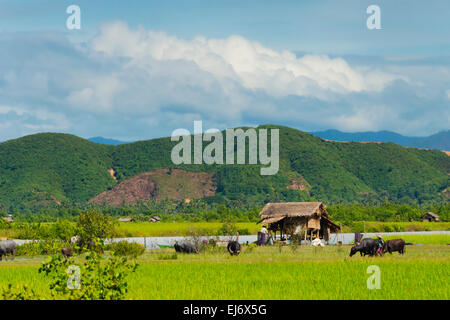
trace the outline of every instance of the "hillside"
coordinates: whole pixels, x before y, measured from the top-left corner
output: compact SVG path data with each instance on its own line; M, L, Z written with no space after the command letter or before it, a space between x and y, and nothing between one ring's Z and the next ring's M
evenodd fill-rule
M171 150L176 143L164 138L142 141L115 146L95 143L68 134L42 133L0 143L0 207L6 209L16 208L21 209L78 204L83 205L93 198L92 202L116 204L123 201L155 200L165 198L177 199L205 197L207 202L224 203L231 201L238 205L252 204L260 205L268 201L297 201L313 199L333 203L392 201L400 203L408 203L432 201L437 202L448 201L448 176L450 169L450 158L444 152L401 147L392 143L368 144L331 142L291 128L277 126L280 130L280 170L275 176L260 176L260 165L173 165L170 159ZM169 167L198 173L193 182L186 173L171 175L167 174ZM150 178L140 190L138 186L144 177ZM127 190L139 191L136 198ZM275 128L275 126L262 126L266 128Z
M0 206L7 210L10 206L21 208L31 208L52 206L62 204L83 203L95 194L103 191L107 188L113 186L115 182L106 170L111 166L110 150L107 146L96 144L72 135L64 134L41 133L7 141L0 144Z
M174 170L163 169L142 173L127 179L117 184L114 188L103 192L92 198L88 203L103 204L118 206L125 204L133 204L139 201L146 201L153 200L157 201L165 199L182 200L198 199L215 195L216 188L212 179L212 173L194 172L189 172L184 170L172 169Z
M321 138L336 141L372 142L391 142L400 145L410 147L432 149L443 150L450 151L450 130L440 132L427 137L414 137L404 136L397 133L388 131L368 132L363 132L349 133L336 130L325 130L327 131L313 132L310 133Z

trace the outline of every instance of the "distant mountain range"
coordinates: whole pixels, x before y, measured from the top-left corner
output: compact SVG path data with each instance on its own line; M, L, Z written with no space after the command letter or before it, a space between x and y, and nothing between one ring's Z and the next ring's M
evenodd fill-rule
M338 141L369 142L391 142L400 145L409 147L444 150L450 152L450 130L440 132L427 137L412 137L404 136L394 132L389 131L367 132L348 133L335 130L325 130L327 131L313 132L309 132L312 134L323 139Z
M104 144L109 145L119 145L133 142L131 141L122 141L113 139L105 138L100 136L98 137L93 137L86 140L96 143Z
M353 133L343 132L338 130L330 129L330 130L314 132L308 132L311 134L320 138L329 140L338 141L361 142L391 142L402 146L419 148L443 150L446 151L450 151L450 130L444 131L425 137L414 137L406 136L390 131L364 132L357 132ZM132 141L123 141L101 137L88 138L89 141L108 145L119 145L134 142Z

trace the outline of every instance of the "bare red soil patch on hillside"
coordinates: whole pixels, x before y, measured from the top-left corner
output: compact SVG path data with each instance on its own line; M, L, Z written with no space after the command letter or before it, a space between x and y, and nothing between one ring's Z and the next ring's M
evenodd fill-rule
M110 190L105 191L92 198L89 202L92 203L119 206L123 204L132 204L141 201L157 201L167 198L173 200L196 199L215 195L216 189L213 179L213 174L204 172L192 172L176 169L161 169L159 170L145 172L122 181Z

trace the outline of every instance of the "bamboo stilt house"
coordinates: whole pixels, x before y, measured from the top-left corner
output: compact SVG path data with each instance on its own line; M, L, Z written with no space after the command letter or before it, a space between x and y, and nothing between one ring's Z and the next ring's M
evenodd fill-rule
M331 220L326 210L326 206L321 202L288 202L286 203L267 203L259 214L262 220L258 222L264 225L269 225L269 230L276 232L279 231L283 235L301 235L304 240L311 240L315 237L328 241L331 233L337 233L341 228Z

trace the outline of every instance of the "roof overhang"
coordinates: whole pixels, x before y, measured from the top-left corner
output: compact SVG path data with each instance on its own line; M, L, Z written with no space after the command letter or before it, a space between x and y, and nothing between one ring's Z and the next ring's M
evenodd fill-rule
M276 216L278 217L273 217L267 218L260 220L257 224L261 223L264 224L268 224L277 222L282 220L287 217L285 216Z

